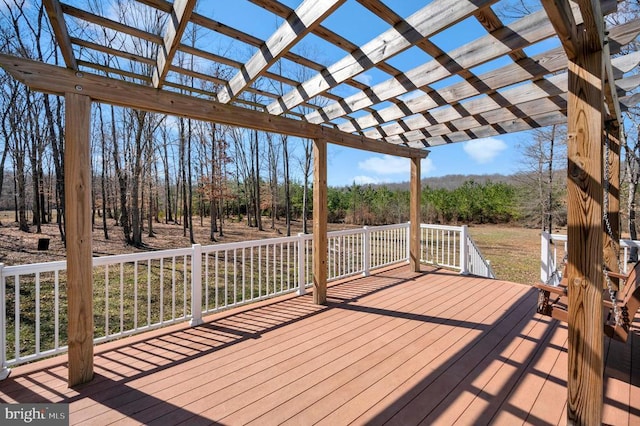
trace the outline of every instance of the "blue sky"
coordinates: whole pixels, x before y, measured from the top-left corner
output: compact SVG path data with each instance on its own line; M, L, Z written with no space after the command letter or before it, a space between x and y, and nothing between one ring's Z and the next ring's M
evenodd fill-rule
M520 133L497 138L483 139L434 147L429 149L430 153L427 159L423 160L421 168L423 177L433 177L454 174L468 175L473 174L512 174L519 171L521 155L519 147L522 141L527 138L527 133ZM331 145L328 152L328 184L332 186L342 186L357 183L363 184L368 183L402 182L409 180L409 159L394 157L377 154Z

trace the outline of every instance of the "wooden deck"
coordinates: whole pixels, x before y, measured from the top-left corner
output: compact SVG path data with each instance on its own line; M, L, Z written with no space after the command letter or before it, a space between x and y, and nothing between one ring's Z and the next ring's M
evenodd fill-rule
M67 388L66 356L16 368L10 378L0 383L1 402L69 402L71 424L225 424L350 424L564 424L566 418L567 326L535 314L536 290L520 284L462 276L444 270L430 270L413 275L406 266L389 269L369 277L344 281L328 288L328 307L313 306L311 296L290 296L209 317L204 325L192 328L184 324L96 347L96 376L92 383L72 389ZM627 344L606 340L607 357L604 422L613 425L640 424L640 337L635 333Z

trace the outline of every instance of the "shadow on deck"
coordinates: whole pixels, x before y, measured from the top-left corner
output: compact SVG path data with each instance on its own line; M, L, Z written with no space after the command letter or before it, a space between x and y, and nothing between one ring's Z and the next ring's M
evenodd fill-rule
M537 291L527 286L501 281L462 276L445 270L427 269L420 274L410 273L406 267L396 267L366 277L342 281L329 288L327 306L313 306L311 296L289 296L218 314L197 327L178 325L95 347L95 378L91 383L71 389L67 388L66 355L16 368L10 378L0 383L0 401L70 403L71 424L141 423L146 424L310 424L318 422L329 424L456 424L564 424L566 416L567 335L566 326L535 314ZM615 425L640 423L640 367L631 361L638 358L638 336L634 333L627 344L606 340L607 357L604 422Z

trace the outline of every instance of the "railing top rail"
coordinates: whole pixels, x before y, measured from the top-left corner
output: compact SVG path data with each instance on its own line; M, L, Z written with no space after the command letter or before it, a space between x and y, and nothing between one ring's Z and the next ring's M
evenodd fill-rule
M561 234L557 233L551 234L548 233L543 231L542 234L548 236L548 238L552 241L567 241L567 235L565 234Z
M2 276L20 275L24 275L36 273L51 272L65 270L67 263L65 259L61 261L49 262L21 265L5 266L2 270Z
M387 230L396 229L401 229L409 227L409 223L402 223L400 224L393 224L389 225L373 226L367 228L371 232Z
M114 255L93 258L93 266L102 266L117 263L127 263L132 262L158 259L171 257L188 255L192 252L192 248L182 248L178 249L151 251L140 253L134 253Z
M296 242L299 238L296 236L289 237L284 237L254 240L236 242L213 245L202 246L202 253L208 253L254 247L290 243Z
M630 247L640 248L640 240L633 240L625 239L621 239L620 242L621 247L627 247L632 248Z
M421 224L421 228L426 229L432 229L445 230L456 231L461 232L463 228L462 226L457 226L441 225L425 224Z
M328 232L328 237L336 237L343 236L360 234L364 233L364 228L355 228L357 229L353 229L334 231Z

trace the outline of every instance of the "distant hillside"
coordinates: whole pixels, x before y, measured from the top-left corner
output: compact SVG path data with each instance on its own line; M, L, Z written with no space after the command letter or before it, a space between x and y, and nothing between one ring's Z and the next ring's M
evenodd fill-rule
M489 181L496 183L513 183L515 179L513 175L492 174L493 175L468 175L457 174L438 177L433 177L422 179L422 188L428 187L434 189L440 189L453 190L461 186L466 182L471 180L481 184L483 184ZM405 182L395 183L368 184L363 186L382 187L386 187L391 190L409 190L409 181Z

